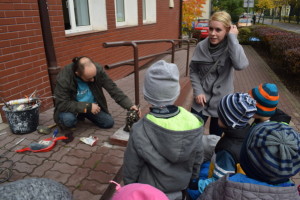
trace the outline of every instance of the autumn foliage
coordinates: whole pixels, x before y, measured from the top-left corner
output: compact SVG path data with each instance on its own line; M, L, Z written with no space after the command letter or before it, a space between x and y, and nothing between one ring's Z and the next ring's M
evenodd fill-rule
M202 16L203 10L203 6L206 2L206 0L187 0L183 1L183 19L182 17L183 24L182 26L184 30L188 31L192 31L192 22L195 22L197 19L198 18Z
M297 75L299 81L300 81L299 77L300 73L300 35L296 33L280 29L275 27L265 26L255 26L253 30L254 35L261 39L261 46L266 49L269 53L270 59L274 62L273 65L280 68L291 75Z

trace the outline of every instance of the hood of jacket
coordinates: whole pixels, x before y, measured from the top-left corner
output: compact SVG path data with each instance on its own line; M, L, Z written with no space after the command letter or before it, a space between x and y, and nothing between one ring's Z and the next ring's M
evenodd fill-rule
M196 145L202 145L198 143L201 139L203 131L203 125L196 129L183 131L179 131L169 130L159 126L152 122L146 118L143 118L142 122L143 124L143 128L147 137L150 141L154 148L165 158L171 162L174 163L185 161L189 160L191 155L195 149Z
M229 180L229 173L222 177L222 178L215 182L210 184L206 187L204 193L196 200L213 200L217 199L228 200L240 200L244 199L246 200L250 199L263 200L273 200L277 199L288 200L299 200L300 198L299 193L298 195L297 187L293 186L285 187L273 187L267 186L248 183L234 182Z

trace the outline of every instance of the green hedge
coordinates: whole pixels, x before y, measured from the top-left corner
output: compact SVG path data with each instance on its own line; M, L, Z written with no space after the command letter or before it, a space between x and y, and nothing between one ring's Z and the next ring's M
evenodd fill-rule
M261 40L260 44L262 45L261 47L268 51L271 58L278 67L282 67L287 73L294 75L300 75L300 34L280 29L275 27L269 26L258 25L253 27L252 34L257 37Z
M285 59L287 63L288 67L289 65L289 71L290 69L292 73L298 75L300 74L300 47L297 48L291 49L290 49L286 51L285 52Z
M239 32L238 37L239 43L245 45L251 44L253 43L249 41L249 38L253 36L252 29L252 27L242 27L244 28L239 28Z

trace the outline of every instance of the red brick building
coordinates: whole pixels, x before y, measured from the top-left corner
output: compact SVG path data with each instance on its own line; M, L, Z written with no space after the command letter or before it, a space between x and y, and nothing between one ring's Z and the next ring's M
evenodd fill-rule
M115 63L133 58L133 52L131 47L123 47L103 48L103 42L162 39L178 39L180 34L180 21L181 0L0 0L0 96L7 101L22 98L36 90L40 97L52 97L52 90L53 78L48 78L56 75L60 68L70 63L73 57L85 55L90 57L95 61L103 65ZM139 56L147 55L161 52L170 48L169 44L162 43L158 44L149 44L139 47ZM126 75L134 70L131 65L107 71L113 80ZM54 107L52 98L42 101L41 111ZM5 113L1 112L3 118Z

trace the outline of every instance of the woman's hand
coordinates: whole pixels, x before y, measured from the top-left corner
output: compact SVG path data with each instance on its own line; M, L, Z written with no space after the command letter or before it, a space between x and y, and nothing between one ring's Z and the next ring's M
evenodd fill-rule
M206 98L204 94L201 94L196 97L195 98L196 103L202 105L200 106L204 106L204 105L206 102Z
M236 25L231 25L229 32L230 33L237 35L238 35L239 32Z

